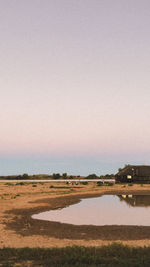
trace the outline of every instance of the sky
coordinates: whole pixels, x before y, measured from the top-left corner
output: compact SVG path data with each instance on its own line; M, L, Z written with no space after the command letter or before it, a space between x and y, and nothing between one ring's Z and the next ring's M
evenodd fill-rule
M150 110L149 106L150 96L150 0L37 0L0 0L0 175L27 173L40 173L65 172L84 175L91 173L103 174L108 173L114 173L125 164L150 164Z

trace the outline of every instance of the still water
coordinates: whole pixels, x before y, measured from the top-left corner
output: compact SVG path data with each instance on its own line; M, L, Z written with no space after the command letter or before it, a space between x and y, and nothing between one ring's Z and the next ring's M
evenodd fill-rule
M36 214L31 217L34 219L38 219L42 220L59 222L64 223L78 225L95 225L99 226L106 225L133 225L146 226L150 226L150 195L104 195L99 197L86 199L82 199L81 202L61 209L53 210Z

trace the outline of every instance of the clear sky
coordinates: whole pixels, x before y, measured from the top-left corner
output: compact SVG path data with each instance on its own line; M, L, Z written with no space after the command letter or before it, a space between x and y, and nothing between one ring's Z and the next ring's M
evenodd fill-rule
M0 174L6 174L27 172L31 173L66 172L78 174L87 174L94 171L98 174L116 172L118 168L126 163L143 164L150 164L150 25L150 0L38 0L0 0Z

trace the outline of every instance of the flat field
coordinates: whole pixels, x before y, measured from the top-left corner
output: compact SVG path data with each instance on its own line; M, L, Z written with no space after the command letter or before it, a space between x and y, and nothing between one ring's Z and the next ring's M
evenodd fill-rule
M62 207L79 202L81 198L93 197L105 194L150 194L150 185L126 185L98 186L96 183L90 182L86 185L81 184L77 185L67 185L64 183L8 183L1 183L0 188L0 248L8 247L11 248L21 248L28 247L32 248L36 247L43 248L58 247L58 248L75 245L80 246L95 246L108 245L115 242L120 242L124 245L137 246L150 246L150 227L134 226L79 226L36 220L32 219L30 215L48 210Z

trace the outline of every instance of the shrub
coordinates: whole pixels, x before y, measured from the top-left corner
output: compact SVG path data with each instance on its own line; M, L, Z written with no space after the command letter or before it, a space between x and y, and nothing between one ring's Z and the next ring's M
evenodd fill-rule
M16 183L16 185L25 185L25 183L23 182L18 182L20 183Z
M27 173L24 173L22 176L23 179L28 179L29 177Z
M88 185L88 182L86 181L81 182L82 185Z
M86 179L97 179L99 177L95 174L91 174L87 176Z
M10 186L14 186L14 183L5 183L5 185Z
M115 183L109 182L104 183L108 186L113 186L114 184Z
M103 182L99 181L97 182L97 186L103 186Z
M57 174L53 173L53 179L58 179L62 176L58 173L55 173Z
M128 186L133 186L133 183L129 183Z
M63 179L67 179L67 173L63 173L62 176Z

